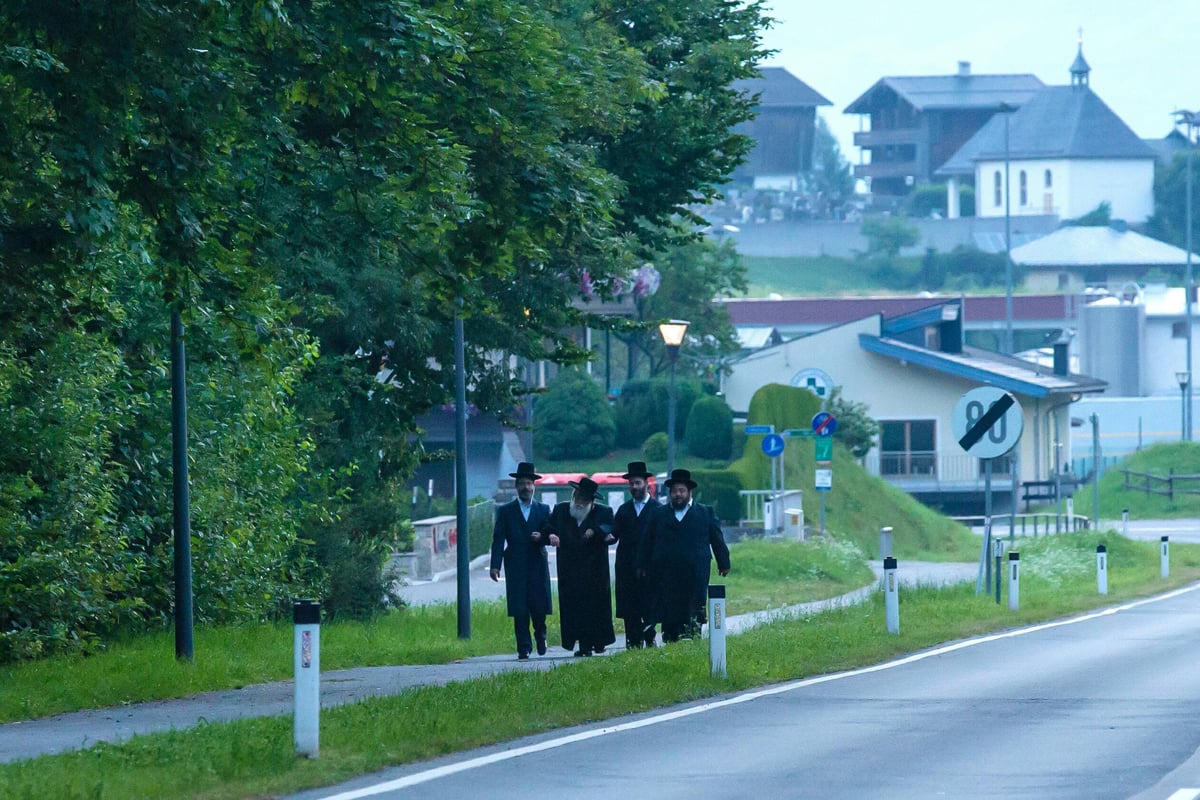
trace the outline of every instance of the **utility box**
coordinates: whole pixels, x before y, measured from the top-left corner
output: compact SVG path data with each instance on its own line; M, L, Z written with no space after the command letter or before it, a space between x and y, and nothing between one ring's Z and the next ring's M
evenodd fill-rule
M771 497L764 501L764 528L766 537L781 536L789 536L789 515L798 515L801 532L803 528L803 519L802 492L798 490L779 491Z
M802 508L786 508L785 513L784 537L788 539L801 541L805 539L804 528L804 513Z

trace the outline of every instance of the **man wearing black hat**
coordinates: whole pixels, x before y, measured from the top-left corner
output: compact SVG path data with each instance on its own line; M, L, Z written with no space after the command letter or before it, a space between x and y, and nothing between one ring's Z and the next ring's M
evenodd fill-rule
M595 502L599 487L592 479L585 477L569 484L574 490L572 500L556 504L542 528L552 546L556 546L562 646L571 651L578 644L575 656L588 656L602 651L616 640L612 618L611 587L608 556L608 539L612 533L613 513L610 507Z
M651 475L643 462L637 461L628 463L627 471L622 477L628 481L631 499L620 506L614 514L613 534L617 541L615 569L616 581L616 615L624 621L627 649L655 645L655 624L652 619L650 588L646 579L637 576L637 553L645 530L654 512L661 504L649 494L648 479Z
M674 469L665 483L669 490L669 504L656 510L646 530L638 555L639 572L649 577L654 588L653 619L662 625L663 642L672 642L686 635L698 635L700 625L705 621L707 593L712 557L716 558L719 574L724 577L730 571L730 555L714 510L708 506L692 502L692 492L697 486L687 469Z
M507 613L513 620L519 660L528 659L534 644L530 634L531 622L539 656L546 654L546 616L553 612L545 537L539 531L551 512L546 504L533 501L534 484L541 476L536 474L532 463L521 462L516 473L509 473L515 480L517 499L500 506L496 510L490 566L490 578L498 582L502 562L505 570Z

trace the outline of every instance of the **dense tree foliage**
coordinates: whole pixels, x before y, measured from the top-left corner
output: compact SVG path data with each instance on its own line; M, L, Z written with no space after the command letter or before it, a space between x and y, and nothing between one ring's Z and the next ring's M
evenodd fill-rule
M538 422L534 432L534 448L536 452L552 460L600 458L612 450L615 441L616 427L613 411L602 388L587 373L577 369L568 369L561 372L549 385L544 395L537 400L536 413Z
M585 284L610 293L647 259L688 241L694 220L686 207L709 199L749 145L729 130L751 112L729 82L753 73L762 18L760 5L713 0L614 6L602 0L438 0L413 5L387 0L257 0L190 4L134 0L10 0L0 13L0 404L0 660L95 645L113 631L170 619L172 541L167 317L178 310L186 327L196 613L201 620L255 619L280 609L299 591L315 591L339 611L366 612L384 595L378 566L407 531L399 490L421 456L415 418L450 395L454 315L465 318L472 403L486 412L508 413L518 391L507 355L570 362L586 357L567 335L586 318L572 302Z

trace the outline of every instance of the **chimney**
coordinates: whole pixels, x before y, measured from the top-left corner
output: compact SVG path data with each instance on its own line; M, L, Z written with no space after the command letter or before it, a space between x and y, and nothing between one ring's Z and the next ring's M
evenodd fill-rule
M957 62L958 69L956 74L960 77L968 77L971 73L971 62L969 61L961 60Z

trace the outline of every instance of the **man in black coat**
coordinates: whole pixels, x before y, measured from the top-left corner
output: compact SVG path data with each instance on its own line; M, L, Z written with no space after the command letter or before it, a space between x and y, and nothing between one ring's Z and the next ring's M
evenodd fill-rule
M557 564L562 646L570 651L578 644L575 656L587 656L602 652L615 641L612 613L608 542L612 532L613 512L609 506L595 503L599 486L592 479L584 477L579 482L569 482L574 490L572 500L556 504L541 529L548 535L550 544L557 547Z
M622 477L628 481L631 499L620 506L614 514L613 535L617 541L615 566L616 588L616 615L624 621L627 649L654 646L656 633L651 611L651 589L646 578L639 578L637 572L637 557L640 544L653 512L662 505L649 494L648 479L651 475L643 462L629 462L626 473Z
M638 555L639 571L648 576L654 589L654 620L662 624L663 642L673 642L684 636L698 635L700 625L705 621L708 584L712 557L716 558L719 574L724 577L730 571L730 555L713 508L692 501L692 492L697 486L686 469L674 469L665 483L669 490L669 504L656 510L646 530Z
M541 476L535 473L533 463L521 462L516 473L509 473L515 480L518 498L496 508L490 566L490 578L498 582L502 562L505 570L507 613L513 619L518 659L527 660L533 648L530 632L531 622L539 656L546 654L546 616L553 612L545 537L539 531L551 513L549 507L544 503L533 501L534 484Z

